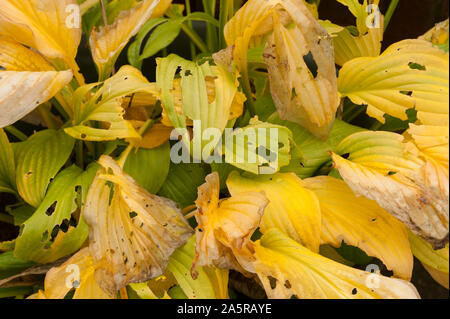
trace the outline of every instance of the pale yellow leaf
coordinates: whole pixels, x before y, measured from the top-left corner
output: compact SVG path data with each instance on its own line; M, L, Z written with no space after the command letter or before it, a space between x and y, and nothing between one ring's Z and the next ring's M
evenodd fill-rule
M57 72L55 71L40 72L0 71L0 128L10 125L21 119L40 105L46 102L53 97L71 81L74 73L70 70Z
M356 269L341 264L326 258L309 250L276 229L272 229L263 236L261 240L255 243L255 254L256 258L255 269L264 287L269 298L276 299L288 299L295 297L302 299L416 299L420 297L416 289L411 283L398 279L390 278Z
M196 202L197 209L195 216L198 223L196 230L196 257L193 263L193 270L197 266L215 266L221 268L251 271L251 267L253 247L251 237L259 225L261 217L268 202L264 194L257 192L248 192L238 193L227 199L220 200L219 196L220 186L218 173L214 172L206 177L206 183L199 187L198 194L198 198Z
M387 132L362 132L350 136L341 142L337 149L337 153L347 157L347 159L332 153L333 163L345 181L355 193L376 201L383 208L401 221L415 233L419 235L437 247L443 247L448 240L448 218L449 214L448 199L428 186L424 179L423 172L424 162L417 148L411 143L405 141L404 137L398 134Z
M156 9L161 0L144 0L130 10L121 12L113 24L101 27L92 31L89 40L93 58L97 66L100 80L104 80L109 76L110 72L121 52L133 36L137 34L146 21L152 17L155 10L161 14L161 10ZM168 1L163 1L164 4Z
M298 123L320 138L326 138L332 128L339 104L335 63L331 38L324 29L310 14L305 6L285 6L292 16L295 26L291 28L287 28L279 21L278 16L274 13L274 32L265 49L264 58L268 68L272 96L281 119Z
M86 221L90 227L90 250L96 266L96 278L101 285L111 296L130 283L140 283L159 276L163 274L170 256L176 249L184 244L193 234L191 229L174 202L170 200L150 194L141 187L128 175L122 170L112 158L103 155L99 161L101 167L88 193L84 214Z

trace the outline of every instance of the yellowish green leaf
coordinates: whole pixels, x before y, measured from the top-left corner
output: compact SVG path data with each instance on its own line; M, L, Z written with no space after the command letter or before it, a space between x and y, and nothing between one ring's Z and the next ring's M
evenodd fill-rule
M354 59L346 63L340 71L338 82L339 91L343 97L348 97L357 105L367 105L367 114L385 124L385 114L404 120L408 119L406 111L410 109L416 109L419 123L426 125L438 125L445 126L449 124L449 55L435 47L430 43L423 40L405 40L392 45L382 54L378 57L366 57Z
M212 267L197 267L197 276L195 280L191 274L191 267L195 257L195 250L196 240L194 235L186 244L175 251L170 258L167 268L173 275L183 291L189 299L228 299L228 286L229 270Z
M36 208L40 205L46 194L48 185L66 162L71 154L74 146L74 140L62 131L49 130L45 130L37 133L28 139L20 148L15 150L15 155L17 159L16 176L17 187L20 195L27 203Z

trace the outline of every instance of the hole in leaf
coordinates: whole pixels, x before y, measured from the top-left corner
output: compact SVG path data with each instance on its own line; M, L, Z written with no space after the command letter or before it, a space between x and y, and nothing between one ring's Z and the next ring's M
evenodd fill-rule
M306 55L302 57L309 70L315 79L317 77L318 73L318 66L315 60L311 51Z
M277 284L277 279L271 276L268 276L269 282L272 290L276 288Z
M411 61L408 65L410 69L413 69L422 71L426 71L426 67L417 63L412 62Z
M58 202L56 200L47 210L46 212L47 216L52 216L53 212L54 213Z

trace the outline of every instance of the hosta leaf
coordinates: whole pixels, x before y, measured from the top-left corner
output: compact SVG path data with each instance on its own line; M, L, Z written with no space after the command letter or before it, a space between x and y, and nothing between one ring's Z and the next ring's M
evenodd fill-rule
M297 149L299 150L299 153L291 152L291 161L289 165L281 169L282 172L294 172L301 178L305 178L314 176L321 166L332 160L331 159L329 151L334 151L342 140L352 134L362 131L363 129L349 124L340 120L336 120L328 138L324 141L314 136L301 126L295 123L281 120L278 114L276 113L269 117L268 122L287 127L292 133L293 139Z
M449 55L432 46L432 44L422 40L405 40L392 45L379 57L369 57L354 59L346 63L340 71L338 81L339 91L343 97L349 97L354 103L367 105L367 114L381 122L385 122L384 113L403 120L408 120L406 111L410 109L416 109L419 123L427 125L448 125L449 103L448 99L449 75L448 71L449 65Z
M161 25L157 26L151 35L139 59L142 60L153 56L161 50L165 48L173 42L177 38L181 31L181 27L184 21L184 18L175 18L177 19L172 19L165 23Z
M0 36L0 66L9 71L53 71L54 69L40 54L32 50L31 50L12 39Z
M169 141L173 128L165 126L165 125L157 123L158 124L154 124L142 138L142 140L138 143L136 147L146 149L153 149L161 147Z
M421 298L414 286L409 282L366 272L343 265L312 252L276 229L272 229L263 236L261 240L255 243L255 255L257 260L255 264L255 270L263 284L269 298L282 299L288 299L294 296L300 299L414 299Z
M15 171L15 167L14 152L6 134L3 129L0 129L0 193L5 192L11 193L15 193L16 186Z
M122 50L133 36L137 34L146 21L152 17L157 17L153 14L155 9L159 4L160 0L145 0L140 2L133 8L127 11L121 12L113 24L101 27L97 30L93 30L90 37L90 43L92 54L98 70L100 80L105 80L109 75L114 65ZM163 0L163 3L168 2ZM164 14L156 12L159 14Z
M124 171L134 178L138 184L145 188L148 192L154 194L158 193L165 181L168 175L170 166L170 144L167 143L162 146L151 150L140 149L135 152L131 152L126 161L124 167Z
M159 193L157 194L171 199L178 203L180 207L184 208L194 203L194 202L197 197L197 187L203 184L208 173L206 169L201 164L174 164L172 163L170 167L169 174Z
M419 126L411 124L409 129L406 133L407 138L409 135L412 141L422 153L424 155L426 163L423 169L425 184L433 190L437 195L449 199L449 128L445 126L431 126L419 125Z
M190 299L228 299L228 286L229 270L212 267L197 267L197 276L194 280L191 275L191 268L195 255L195 247L196 241L194 235L190 239L186 244L175 251L170 258L167 268L174 276L177 282L185 294Z
M88 237L88 228L82 215L82 208L90 185L99 166L93 165L86 172L75 166L70 167L57 175L50 185L48 192L44 199L35 212L29 219L25 221L21 234L17 239L14 252L16 257L43 263L53 262L78 250Z
M448 199L435 192L426 185L422 173L422 169L425 163L419 156L418 151L412 144L404 141L404 137L398 134L386 132L364 132L354 134L341 142L336 152L348 159L332 153L333 163L345 181L355 193L376 201L382 207L405 224L410 229L437 247L445 245L448 240Z
M13 124L35 109L35 108L51 99L53 97L70 82L73 76L72 71L68 70L59 72L55 71L38 72L16 71L0 71L0 128Z
M362 249L367 255L376 257L382 261L388 269L393 271L395 276L407 280L411 279L413 264L413 257L410 249L407 230L405 226L380 207L376 202L362 197L357 197L349 187L343 181L330 177L322 176L304 180L305 187L313 191L319 199L322 216L321 240L323 244L329 244L337 248L341 246L342 242Z
M33 299L63 299L67 295L69 291L75 288L73 299L112 299L100 286L95 279L95 265L92 257L89 252L89 248L84 248L74 255L60 266L50 269L46 275L44 285L45 291L40 291L35 295L29 297Z
M379 55L381 50L381 43L383 39L383 19L382 15L373 17L381 21L374 21L375 25L372 27L368 27L368 21L370 21L368 5L367 1L364 1L362 5L358 0L337 0L348 7L352 14L356 17L356 21L358 33L357 35L352 34L349 28L345 28L341 31L337 33L333 40L336 63L341 66L352 59L360 57L375 57ZM378 0L374 4L378 5Z
M264 57L268 68L272 95L279 114L282 119L298 123L320 138L326 138L331 130L339 104L335 63L331 39L325 30L314 18L300 0L295 6L288 1L285 6L293 20L294 24L293 28L286 28L275 13L274 18L274 32L265 49Z
M128 50L128 60L130 64L137 68L141 68L143 62L140 58L141 54L141 48L142 44L149 33L155 28L159 25L169 20L165 18L153 18L146 22L142 27L136 37L136 39L130 46Z
M0 253L0 280L4 279L17 274L26 269L34 266L34 263L29 261L24 261L19 259L15 257L12 251Z
M92 28L104 25L102 13L102 9L99 0L91 0L98 3L91 4L92 5L83 16L83 32L86 34L91 34ZM117 17L122 11L131 9L133 7L137 4L137 0L110 0L103 4L105 5L106 19L108 24L112 24ZM86 10L87 5L80 4L80 8L82 12Z
M171 254L191 237L192 230L175 204L170 200L150 194L120 168L112 158L103 155L99 161L102 166L93 182L89 191L85 206L84 215L90 228L90 250L97 268L96 277L100 285L112 296L129 283L143 282L162 275Z
M442 50L448 53L449 51L449 19L446 20L441 22L437 24L431 29L429 31L419 38L430 42Z
M122 100L125 96L140 92L144 92L150 94L158 94L153 85L150 84L140 71L130 66L124 66L113 76L101 84L92 84L81 87L74 92L74 117L73 126L65 129L66 133L77 139L92 141L110 141L118 139L127 138L134 140L138 140L141 138L129 121L124 120L124 115L125 111L122 106ZM95 87L98 87L98 91L92 92ZM96 122L97 126L91 124Z
M249 126L235 130L229 134L225 134L225 144L221 154L224 153L226 162L240 169L256 174L272 174L277 172L283 167L289 165L290 159L292 134L290 130L286 127L258 121L257 119L252 119Z
M0 35L6 35L29 47L34 48L49 59L61 59L77 73L75 58L81 38L81 19L77 1L73 0L4 0L0 9Z
M20 151L15 154L17 159L16 178L18 190L21 197L29 204L34 207L38 207L44 198L47 190L48 185L68 159L72 152L74 145L74 140L62 131L49 130L45 130L37 133L31 137L20 147Z
M194 140L202 140L203 134L207 129L218 129L222 133L227 125L232 108L233 102L237 93L237 75L229 72L222 66L210 66L208 62L201 65L183 59L175 55L170 55L166 58L162 59L158 59L157 76L157 83L158 87L161 91L161 100L168 117L179 133L183 135L183 141L188 148L191 149L191 142L186 133L180 130L186 129L188 120L197 121L201 122L201 126L194 130ZM182 108L178 111L173 92L176 72L181 69ZM215 85L215 93L212 99L209 99L207 80L213 80ZM194 158L202 158L198 149L194 149L193 154ZM219 141L213 141L216 145ZM203 150L203 146L199 149Z
M199 187L198 192L199 194L196 202L197 210L194 214L198 224L196 231L196 254L192 267L194 271L197 266L214 266L219 268L232 269L242 271L242 269L252 272L253 250L253 244L250 238L258 227L265 208L268 204L268 200L262 192L237 192L231 197L220 201L219 196L220 186L219 175L215 172L206 177L206 183Z
M314 193L304 187L303 181L294 174L290 173L271 175L263 175L254 177L234 172L228 177L227 185L231 194L234 195L243 192L263 192L269 201L264 213L260 226L260 230L263 234L272 228L277 228L291 238L297 241L315 252L319 252L321 228L322 221L321 216L321 212L318 199Z
M231 20L226 25L224 31L225 39L228 46L233 48L232 53L234 62L235 62L239 70L245 74L247 71L247 51L254 47L250 44L255 37L260 37L272 31L273 25L271 16L275 10L275 6L282 1L278 0L271 0L267 1L263 0L252 0L246 2L237 12Z
M432 246L428 243L419 237L414 235L413 233L409 232L409 239L411 244L411 248L413 253L416 258L420 260L426 269L435 280L440 284L449 290L449 246L448 242L444 249L434 250Z

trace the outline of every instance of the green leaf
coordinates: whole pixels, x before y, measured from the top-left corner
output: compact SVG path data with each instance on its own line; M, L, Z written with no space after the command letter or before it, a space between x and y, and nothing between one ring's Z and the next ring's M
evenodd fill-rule
M136 152L131 152L127 159L124 166L124 171L134 178L140 185L146 189L149 193L154 194L158 193L165 181L169 173L170 163L170 143L168 142L163 145L154 149L140 149Z
M34 263L29 261L24 261L19 259L15 257L12 251L11 252L7 252L0 254L0 280L13 276L30 267L34 266Z
M137 36L135 41L130 45L128 52L128 60L131 65L141 70L142 64L142 60L140 60L140 53L142 44L146 36L156 27L162 23L168 21L168 19L162 18L153 18L146 22L139 32Z
M185 20L200 21L206 22L214 26L219 27L219 23L217 19L214 18L210 15L206 13L202 12L195 12L186 16Z
M59 174L50 185L48 193L41 204L33 215L24 224L21 234L17 239L14 252L16 257L43 263L53 262L78 250L88 237L88 227L80 213L82 207L90 185L98 168L98 164L93 164L85 171L75 166L66 169Z
M320 167L330 161L331 159L329 152L334 151L342 140L348 136L358 132L363 131L363 129L351 125L339 120L336 120L328 139L324 141L315 137L302 127L292 122L286 121L282 121L276 112L268 120L268 122L285 126L291 130L296 147L300 151L298 154L293 153L290 164L281 170L283 172L293 172L301 178L313 177Z
M20 146L17 156L17 163L16 178L18 190L21 197L29 204L34 207L38 207L45 196L49 183L56 175L61 168L67 161L72 152L74 145L74 139L67 135L63 131L47 130L36 133Z
M226 183L228 177L233 171L237 171L240 169L238 169L232 165L227 163L211 163L211 167L213 172L217 172L219 174L220 186L220 190L223 191L228 191Z
M14 217L14 225L19 226L23 224L26 220L32 216L35 211L35 208L27 204L23 205L9 211L7 212Z
M204 183L208 172L207 173L201 164L185 164L172 164L169 171L169 174L159 193L162 196L173 200L179 204L181 208L191 205L197 198L197 188Z
M9 193L16 193L15 167L14 154L13 148L9 142L6 134L3 129L0 129L0 193L4 192Z
M195 254L195 236L192 236L188 243L176 250L171 257L168 264L167 269L173 274L185 295L190 299L228 299L228 281L229 271L224 269L211 268L207 267L197 267L198 276L197 279L193 279L191 275L191 269Z
M337 248L336 251L345 259L356 264L357 265L363 265L361 266L368 265L373 259L374 258L368 256L365 252L357 247L351 246L348 245L343 242L340 248Z
M160 51L168 46L177 38L181 31L181 26L185 18L175 18L177 19L172 19L156 28L151 35L146 45L140 58L142 60L153 56Z

